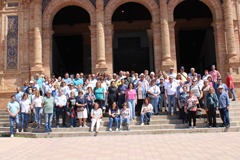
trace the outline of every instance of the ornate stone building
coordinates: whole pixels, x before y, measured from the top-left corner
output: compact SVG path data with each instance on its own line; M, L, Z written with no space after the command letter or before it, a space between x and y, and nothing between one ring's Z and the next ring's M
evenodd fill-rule
M237 94L240 95L240 55L239 50L240 0L166 0L0 0L0 33L1 37L0 46L0 96L1 104L5 104L9 99L9 95L13 94L17 86L22 86L25 81L29 81L37 72L47 76L52 72L62 75L65 72L69 72L74 73L82 71L86 73L101 71L106 71L112 73L121 69L125 70L129 70L133 69L142 72L144 67L152 71L167 70L173 66L176 72L181 65L188 66L184 68L196 67L198 73L203 73L205 69L210 69L211 64L216 64L225 82L227 72L231 73L234 79Z

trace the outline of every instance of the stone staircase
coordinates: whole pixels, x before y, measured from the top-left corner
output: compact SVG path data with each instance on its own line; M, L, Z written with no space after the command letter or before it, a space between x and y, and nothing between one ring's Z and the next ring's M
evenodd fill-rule
M240 130L240 101L234 101L236 102L231 102L232 104L230 108L230 118L231 128L220 128L222 127L214 128L208 128L208 123L206 123L206 115L204 110L201 119L197 118L197 123L196 129L189 129L187 124L182 124L182 120L178 119L178 115L174 115L168 116L166 112L161 112L160 115L152 116L151 118L150 125L141 126L140 116L137 116L135 120L130 122L131 131L127 131L127 126L123 124L123 131L116 133L114 123L112 129L114 130L111 132L109 132L109 121L108 117L102 118L101 126L100 126L98 135L94 132L89 132L91 123L87 123L88 128L84 128L74 127L72 130L70 127L70 119L67 119L66 122L67 128L63 128L60 126L60 128L56 128L56 123L57 122L53 121L52 126L52 133L46 133L44 127L44 119L43 122L43 129L37 129L35 124L29 124L27 128L24 133L16 133L15 135L26 137L67 137L84 136L105 135L109 136L114 135L129 135L150 134L154 134L177 133L181 133L204 132L224 132L228 131L233 132ZM10 125L9 116L6 110L0 110L0 135L10 135ZM217 123L219 127L223 123L218 113L217 115ZM21 130L21 121L19 127ZM76 125L79 125L78 120ZM62 120L60 117L60 124Z

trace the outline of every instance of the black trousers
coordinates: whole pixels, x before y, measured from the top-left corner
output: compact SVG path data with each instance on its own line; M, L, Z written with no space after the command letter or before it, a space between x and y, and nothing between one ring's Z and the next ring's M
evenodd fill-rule
M140 113L143 103L143 99L138 99L137 101L137 105L135 109L138 113Z
M184 124L187 119L187 115L184 111L184 106L182 106L182 109L180 108L179 112L183 113L182 114L182 118Z
M96 101L99 105L102 110L103 103L103 100L97 100L96 98L95 103Z
M216 107L215 109L213 105L210 105L210 108L208 110L208 114L209 126L216 126ZM213 124L212 122L213 120Z
M189 123L189 127L191 127L191 120L193 119L194 126L196 126L196 111L188 111L188 117Z

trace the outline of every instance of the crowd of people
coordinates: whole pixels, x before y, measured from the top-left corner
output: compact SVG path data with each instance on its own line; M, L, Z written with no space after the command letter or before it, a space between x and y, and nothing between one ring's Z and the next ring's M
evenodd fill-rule
M63 78L60 76L56 78L54 73L49 77L45 75L41 78L39 74L35 74L35 79L24 83L23 87L17 87L15 95L11 95L11 102L8 103L7 109L10 115L10 127L11 137L14 137L13 125L16 121L16 132L19 132L19 117L21 117L21 133L28 127L29 122L37 124L37 128L42 128L42 115L44 112L45 126L46 132L51 132L52 119L56 119L56 127L59 128L59 119L61 114L62 120L62 127L67 127L66 122L66 118L70 118L70 127L88 127L86 122L91 122L90 131L94 130L96 124L96 132L98 132L103 115L109 116L109 130L111 133L113 121L116 126L116 131L121 131L123 122L127 123L128 130L130 130L130 121L134 121L138 113L141 117L141 125L149 124L152 115L157 115L161 112L167 112L168 116L172 114L177 115L177 106L179 111L179 118L184 123L189 123L189 129L193 121L193 128L196 128L196 117L201 116L202 110L205 110L208 118L209 127L217 127L216 120L216 111L219 110L223 123L222 127L230 127L229 114L229 108L230 102L228 94L230 90L235 101L233 78L227 72L227 80L226 84L222 83L221 74L215 69L215 65L212 65L212 71L205 70L205 74L202 76L196 73L193 67L188 75L183 67L180 68L180 72L176 74L173 68L170 68L169 73L160 71L156 73L152 72L149 74L148 69L139 75L133 71L129 72L120 71L119 74L112 74L103 73L89 74L85 77L83 73L73 75L65 74ZM79 125L76 124L76 118L79 118Z

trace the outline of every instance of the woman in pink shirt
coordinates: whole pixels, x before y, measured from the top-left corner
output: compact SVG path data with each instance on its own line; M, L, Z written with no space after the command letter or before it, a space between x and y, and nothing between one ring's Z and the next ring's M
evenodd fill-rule
M125 93L125 99L130 110L130 119L133 120L135 119L135 107L137 104L137 94L135 89L133 89L133 83L129 83L128 88Z

